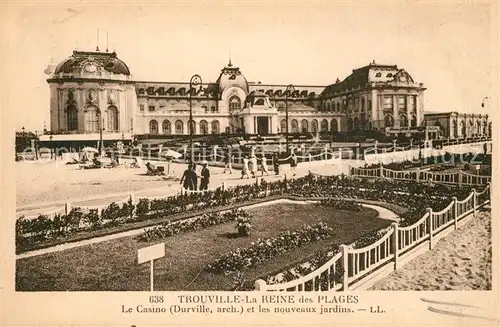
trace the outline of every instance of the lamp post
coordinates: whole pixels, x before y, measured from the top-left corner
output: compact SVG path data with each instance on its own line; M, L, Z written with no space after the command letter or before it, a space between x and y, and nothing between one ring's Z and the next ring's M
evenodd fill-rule
M288 154L289 148L289 141L288 136L289 132L288 105L288 94L293 95L293 94L295 91L295 87L291 84L287 86L285 92L285 109L286 119L285 117L286 123L286 136L285 134L286 142L286 150Z
M54 158L53 157L52 154L53 147L52 140L53 142L53 137L51 134L49 138L50 142L50 159Z
M102 155L103 145L103 124L104 126L102 119L101 110L99 109L98 108L97 113L99 121L99 150L98 148L100 157Z
M189 106L190 110L188 126L190 135L190 162L193 163L194 161L193 135L194 134L192 110L192 99L193 87L197 87L199 84L201 88L202 80L202 78L197 74L196 74L191 77L189 85Z
M35 159L37 160L39 159L38 152L38 133L36 129L35 132L34 147L35 155Z

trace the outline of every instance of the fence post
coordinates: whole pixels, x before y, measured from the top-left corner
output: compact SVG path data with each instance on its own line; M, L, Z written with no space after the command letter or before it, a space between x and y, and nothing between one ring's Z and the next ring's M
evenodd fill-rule
M381 175L378 177L382 178L384 177L383 170L384 169L383 166L382 162L380 162L380 171L379 175Z
M312 156L309 152L308 156L309 158L309 167L313 166L312 165Z
M394 242L393 242L394 262L394 270L397 270L398 268L398 244L399 246L398 224L395 222L391 224L392 230L393 228L393 233L394 237L393 238Z
M342 255L342 262L343 262L342 266L344 271L343 274L343 291L347 291L349 287L348 284L348 269L349 271L348 262L348 249L347 245L341 243L340 248Z
M259 279L255 281L255 290L258 291L266 291L266 282L264 280L260 279Z
M427 208L426 210L428 214L428 218L427 218L429 229L429 250L432 250L433 244L433 225L432 212L432 208Z
M222 183L222 191L225 191L226 189L226 183L224 180Z
M72 206L70 202L69 202L65 204L65 214L67 215L71 212L72 208Z
M452 212L454 224L455 231L458 227L458 208L457 197L452 197L453 204L452 208Z
M458 172L458 184L460 188L462 185L462 172L460 169Z
M419 182L420 182L420 168L417 168L416 171L416 181Z
M472 196L473 204L473 216L476 217L477 209L477 192L475 188L473 190L472 188L473 198Z
M136 204L136 198L134 193L130 193L130 200L133 206L134 205Z

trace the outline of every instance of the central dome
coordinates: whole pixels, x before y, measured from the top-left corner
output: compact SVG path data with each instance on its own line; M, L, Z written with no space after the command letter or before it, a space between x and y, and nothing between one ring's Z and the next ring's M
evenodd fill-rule
M94 61L101 65L107 71L114 74L130 75L130 71L127 65L121 60L117 56L115 52L110 53L104 52L93 52L77 51L73 51L73 55L63 61L56 67L54 72L55 74L64 73L75 73L81 70L82 64L90 60Z
M229 87L238 87L244 90L248 94L249 89L248 84L246 78L242 74L239 68L232 65L231 61L229 61L228 65L222 69L220 74L217 80L217 83L219 87L219 91L222 92Z

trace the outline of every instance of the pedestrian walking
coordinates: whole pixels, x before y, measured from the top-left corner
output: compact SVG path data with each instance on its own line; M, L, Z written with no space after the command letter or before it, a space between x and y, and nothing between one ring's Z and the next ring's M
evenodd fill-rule
M193 162L192 165L191 178L193 186L193 190L198 190L198 174L196 168L196 163Z
M192 164L189 164L185 171L184 172L181 178L180 183L185 190L193 190L192 175Z
M250 179L249 172L249 161L248 156L245 156L243 160L243 164L242 171L241 179L243 179L245 175L246 176Z
M275 174L275 175L279 175L279 157L278 153L275 153L273 157L273 166Z
M251 157L250 161L251 165L251 173L253 178L257 177L256 176L256 174L258 167L257 159L254 153Z
M290 164L291 170L293 174L292 176L295 176L296 174L296 168L298 163L298 159L294 152L292 153L290 160Z
M229 148L225 154L224 159L224 169L223 173L225 174L227 170L229 170L229 174L232 174L232 162L233 156Z
M208 164L206 161L202 163L203 167L201 171L200 190L201 191L208 190L209 181L210 177L210 172L208 168Z
M265 155L262 155L261 162L261 176L265 176L264 175L265 172L266 176L270 175L268 174L267 159Z

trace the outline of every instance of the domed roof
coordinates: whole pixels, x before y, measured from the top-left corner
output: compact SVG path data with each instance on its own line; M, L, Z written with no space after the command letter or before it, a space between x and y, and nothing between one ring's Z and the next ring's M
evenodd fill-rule
M218 79L217 78L217 83L219 87L219 91L222 93L225 89L229 87L233 87L233 86L242 88L247 94L249 90L248 84L246 78L242 74L239 68L232 65L231 61L229 61L228 65L222 69Z
M76 71L80 71L84 62L91 61L97 62L100 65L107 71L116 74L130 75L130 71L127 65L121 60L117 56L115 52L110 53L104 52L95 52L73 51L73 55L61 62L56 68L54 72L55 74L64 73L73 73Z

